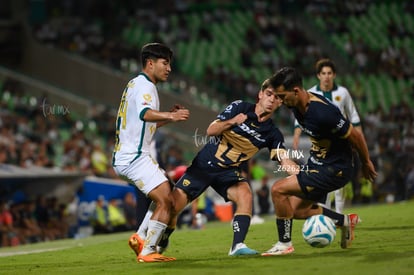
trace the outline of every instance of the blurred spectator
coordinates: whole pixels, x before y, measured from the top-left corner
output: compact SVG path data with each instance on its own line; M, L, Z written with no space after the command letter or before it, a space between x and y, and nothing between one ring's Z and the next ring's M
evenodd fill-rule
M123 208L126 220L126 226L128 230L136 230L137 228L137 218L136 220L137 215L136 202L134 194L131 192L129 192L125 194L123 201Z
M265 176L261 178L261 188L257 190L256 191L259 208L259 215L264 215L269 214L270 206L270 190L267 184L268 182L268 178L269 177Z
M13 217L11 213L8 208L8 206L6 202L2 200L0 200L0 247L13 246L15 246L19 244L19 240L13 223Z
M108 221L110 228L110 232L120 232L125 231L128 229L127 222L123 208L119 205L118 199L114 198L111 198L107 207L108 215Z
M33 243L38 242L50 237L47 232L43 232L36 219L35 212L36 205L34 201L27 201L22 203L22 207L19 214L19 220L17 220L18 224L24 238L21 243L28 243L26 242Z
M98 141L94 142L92 151L91 155L91 159L92 169L95 175L98 176L105 177L109 168L109 162L108 158L103 150L101 145Z
M51 240L55 239L55 238L57 234L56 230L52 227L50 223L51 217L50 218L51 211L48 204L47 198L41 195L39 195L36 200L36 203L34 212L34 216L36 219L37 223L40 228L44 233L44 234L48 235L48 239Z
M68 230L67 237L72 238L76 236L78 232L79 225L78 216L78 210L79 198L76 193L75 195L74 193L72 200L66 205L63 215L63 219L64 219L68 226Z
M91 223L93 227L94 231L94 234L98 234L107 233L111 232L108 220L108 211L107 207L105 203L105 199L103 195L100 195L96 201L95 208L93 214L91 218Z

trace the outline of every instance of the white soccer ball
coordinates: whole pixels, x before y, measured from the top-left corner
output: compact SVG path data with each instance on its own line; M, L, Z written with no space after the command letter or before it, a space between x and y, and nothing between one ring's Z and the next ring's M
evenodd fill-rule
M313 247L322 248L330 245L333 241L336 235L336 227L332 219L326 216L322 215L315 215L306 219L302 229L302 234L305 241L306 242Z

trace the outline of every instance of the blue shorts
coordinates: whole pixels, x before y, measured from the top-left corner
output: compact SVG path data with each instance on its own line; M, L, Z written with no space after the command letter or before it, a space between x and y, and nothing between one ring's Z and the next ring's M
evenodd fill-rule
M351 179L353 167L352 165L340 165L320 166L309 162L306 170L300 172L297 176L298 181L304 195L303 198L309 200L320 202L324 202L325 198L328 193L341 188L347 184Z
M196 157L191 165L187 169L184 175L176 183L175 187L183 190L187 194L189 201L191 201L198 197L210 186L227 201L230 201L227 197L227 191L229 187L240 182L249 182L241 175L241 171L239 167L224 168L210 163L204 163Z

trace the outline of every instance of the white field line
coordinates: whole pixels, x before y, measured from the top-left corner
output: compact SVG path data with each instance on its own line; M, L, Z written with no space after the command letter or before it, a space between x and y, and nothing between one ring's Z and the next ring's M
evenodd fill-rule
M36 249L35 250L17 251L4 252L0 252L0 257L5 257L21 255L25 255L37 253L42 253L46 252L62 250L70 248L77 246L75 245L71 246L66 246L54 248Z

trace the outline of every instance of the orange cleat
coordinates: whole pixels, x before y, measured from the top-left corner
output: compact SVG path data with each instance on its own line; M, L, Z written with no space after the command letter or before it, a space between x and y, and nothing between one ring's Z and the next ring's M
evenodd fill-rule
M158 253L150 253L152 254L144 255L140 255L137 257L137 261L140 262L166 262L175 261L176 259L177 258L169 257L165 256Z
M144 240L141 239L137 233L134 233L130 238L128 243L131 249L135 252L136 256L138 256L141 252L143 248L144 244Z

